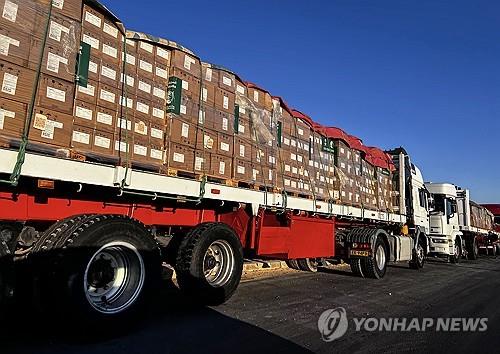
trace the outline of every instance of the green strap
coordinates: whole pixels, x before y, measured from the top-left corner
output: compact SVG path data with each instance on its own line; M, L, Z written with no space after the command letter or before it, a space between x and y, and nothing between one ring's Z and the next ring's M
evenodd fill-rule
M45 27L44 36L42 41L39 60L38 62L35 80L33 84L32 94L28 108L28 112L23 129L23 133L17 156L15 165L11 174L9 180L0 180L0 183L9 184L13 186L17 186L21 175L22 167L24 165L27 146L29 142L29 132L34 111L35 102L38 91L38 87L42 70L42 66L47 40L47 36L49 31L51 16L52 16L53 2L50 0L47 19Z

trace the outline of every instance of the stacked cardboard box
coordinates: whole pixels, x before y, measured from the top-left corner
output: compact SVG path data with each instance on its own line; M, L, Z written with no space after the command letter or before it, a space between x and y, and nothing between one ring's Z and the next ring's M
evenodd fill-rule
M29 137L30 143L75 151L89 158L158 171L210 176L239 183L271 187L299 195L372 209L390 210L392 206L392 177L389 171L364 158L363 153L345 139L331 136L325 131L311 127L304 117L296 116L280 98L273 98L270 93L252 84L245 83L236 75L223 68L202 62L195 54L176 43L135 32L126 32L123 25L98 2L77 0L54 1L51 12L48 0L0 0L0 84L0 136L9 142L21 138L28 113L32 111ZM40 76L35 75L40 66Z
M22 0L5 0L0 2L1 15L0 22L0 74L1 90L0 133L4 139L10 142L21 139L28 111L34 111L28 138L36 144L46 144L53 146L69 147L72 121L72 108L74 93L75 64L79 46L81 7L81 1L71 0L56 3L51 7L50 2ZM34 86L37 78L36 71L40 65L41 72L38 88ZM30 107L33 101L34 107Z
M377 190L376 197L377 203L376 208L383 211L388 211L392 210L393 206L392 202L393 200L393 186L392 175L391 171L383 168L377 167L376 170L376 178L377 182L376 186Z

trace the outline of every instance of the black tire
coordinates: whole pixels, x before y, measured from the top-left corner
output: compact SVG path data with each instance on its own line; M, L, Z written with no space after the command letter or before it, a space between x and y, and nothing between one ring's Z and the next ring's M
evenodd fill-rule
M12 298L14 287L14 271L13 266L12 253L6 243L2 240L0 240L0 321L2 321L3 314L7 307L8 303Z
M116 320L135 313L143 305L148 293L155 289L160 278L161 268L159 249L157 244L144 225L128 217L119 215L78 215L61 221L55 224L40 237L30 254L30 265L36 269L34 276L35 293L42 308L60 315L80 318L83 322L99 320ZM124 276L119 274L121 269L128 269ZM100 288L104 289L102 294L96 293ZM123 278L119 285L115 282ZM119 289L113 293L113 289Z
M361 263L361 259L357 258L353 258L351 259L350 260L350 265L352 273L356 275L357 276L365 278L362 268Z
M288 267L295 270L300 270L299 266L298 265L297 259L290 259L285 261Z
M455 241L455 250L459 249L458 250L458 252L454 254L449 256L449 259L450 263L454 264L458 264L460 261L462 251L459 238L456 238Z
M316 272L318 271L319 259L313 258L305 258L301 259L298 259L297 261L299 269L303 271L312 272Z
M420 236L418 239L417 249L412 251L412 259L409 263L409 268L417 270L423 268L425 263L425 246L424 242Z
M474 237L470 243L468 245L468 251L467 256L469 260L475 260L477 259L479 254L479 250L476 238Z
M207 305L218 305L223 303L231 297L237 288L241 278L243 266L243 254L241 242L232 228L223 223L210 222L199 224L183 237L178 250L175 267L178 283L181 290L186 293L191 300L197 303ZM215 275L210 274L215 271ZM207 271L207 276L204 271Z
M370 278L379 279L383 278L385 274L387 269L387 265L388 253L387 248L382 238L378 237L375 243L374 253L371 257L361 258L361 264L362 270L365 277Z
M493 245L492 249L491 250L491 256L496 256L497 254L497 249L496 245Z
M496 250L497 255L500 255L500 244L495 244Z

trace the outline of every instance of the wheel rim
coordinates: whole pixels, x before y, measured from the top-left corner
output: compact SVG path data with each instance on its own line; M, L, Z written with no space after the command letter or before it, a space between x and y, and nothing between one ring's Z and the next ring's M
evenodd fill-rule
M383 270L385 266L385 262L386 258L385 251L382 245L379 245L377 248L375 256L376 263L379 270Z
M234 254L232 248L226 240L217 240L210 245L205 253L203 261L203 270L205 278L210 285L214 287L219 287L226 284L232 276L234 268L235 260Z
M315 258L309 258L308 261L310 270L313 271L317 271L318 266L319 264L319 260Z
M417 259L420 264L423 263L424 257L424 251L423 247L419 244L417 247Z
M102 246L98 251L94 253L87 265L84 276L84 288L86 297L92 307L99 312L106 314L115 314L123 311L131 306L138 298L143 288L145 277L145 267L142 257L136 248L129 243L123 242L113 242Z
M455 244L454 251L454 255L457 259L459 255L459 248L458 244Z

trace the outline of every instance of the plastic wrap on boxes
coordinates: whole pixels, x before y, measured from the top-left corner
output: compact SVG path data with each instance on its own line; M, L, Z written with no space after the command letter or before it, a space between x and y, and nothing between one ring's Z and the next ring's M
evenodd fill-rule
M266 110L258 108L249 98L237 91L235 100L236 104L239 108L240 112L244 111L250 118L251 128L251 133L253 140L259 144L268 145L272 145L275 139L273 132L274 125L271 121L272 117L270 112Z

